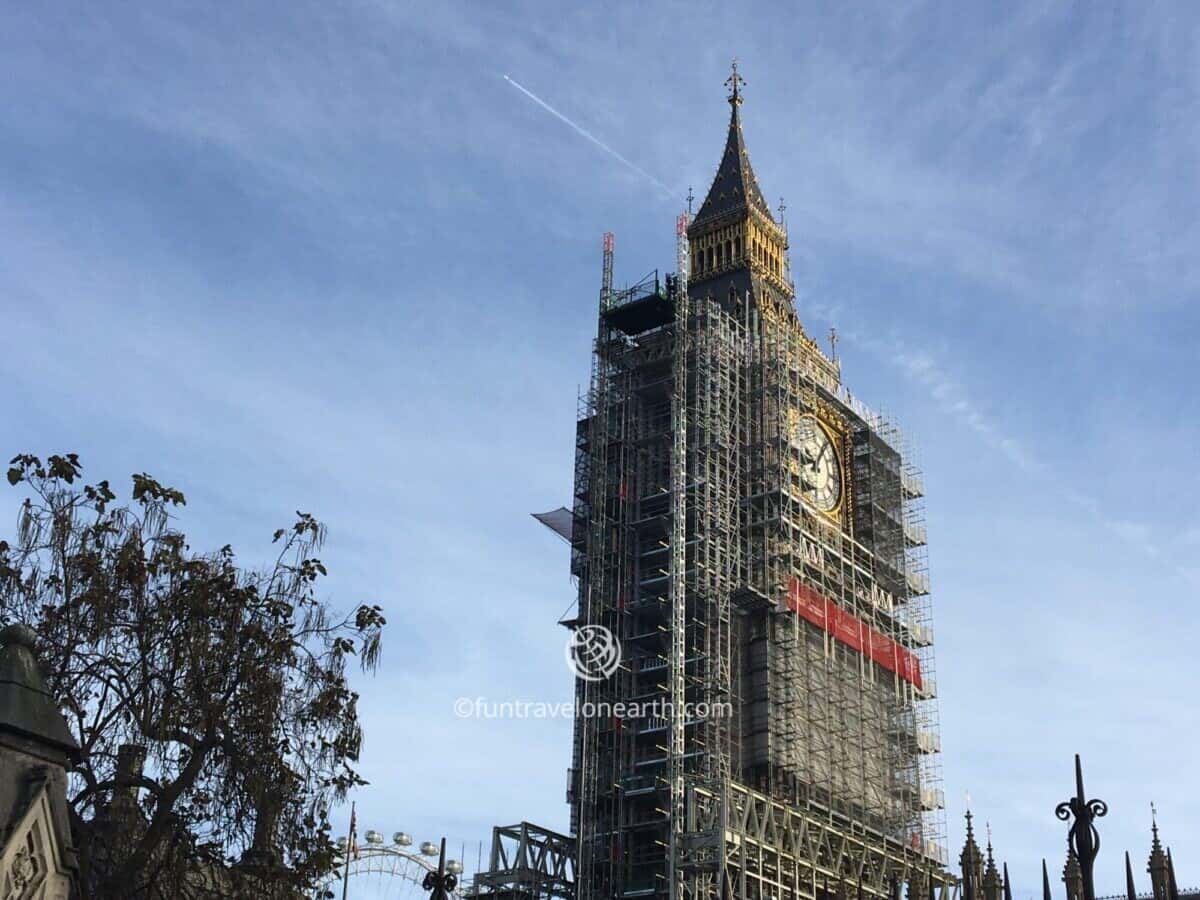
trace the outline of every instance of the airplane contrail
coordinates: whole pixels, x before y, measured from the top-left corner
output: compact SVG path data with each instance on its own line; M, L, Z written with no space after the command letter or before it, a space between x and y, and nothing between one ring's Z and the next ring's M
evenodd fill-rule
M507 75L503 75L504 79L542 108L567 125L580 135L616 159L630 169L655 185L669 197L673 197L673 192L664 183L636 165L618 152L597 138L588 131L568 118L523 86Z

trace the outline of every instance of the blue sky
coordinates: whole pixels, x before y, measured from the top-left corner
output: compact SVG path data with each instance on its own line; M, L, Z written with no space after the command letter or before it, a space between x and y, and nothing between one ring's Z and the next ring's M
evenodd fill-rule
M328 522L331 600L381 602L390 617L382 673L362 685L366 743L360 823L472 847L497 823L528 819L565 829L569 722L457 720L451 707L458 696L555 701L570 698L557 619L572 598L564 546L527 516L569 500L577 387L587 380L604 230L616 232L618 281L673 266L673 221L689 185L702 197L721 153L728 113L722 83L735 54L746 78L745 135L764 192L786 198L800 315L818 337L837 326L846 382L859 397L897 417L918 442L925 471L951 850L956 857L966 790L1024 896L1036 889L1041 855L1058 871L1064 833L1052 810L1071 790L1071 753L1082 751L1089 790L1110 802L1097 871L1101 889L1120 889L1122 848L1144 861L1152 799L1185 883L1200 883L1195 652L1200 558L1196 349L1200 333L1200 11L1182 4L654 4L241 4L219 8L166 3L9 5L0 34L0 372L7 389L5 452L77 450L94 478L148 470L188 494L182 524L200 547L232 542L249 562L264 557L272 529L302 508ZM503 80L506 73L669 188L669 194L581 137Z

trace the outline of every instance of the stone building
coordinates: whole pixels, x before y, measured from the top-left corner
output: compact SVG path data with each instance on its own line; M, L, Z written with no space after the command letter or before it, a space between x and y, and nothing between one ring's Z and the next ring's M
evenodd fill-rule
M1085 868L1073 848L1069 851L1062 868L1061 879L1066 900L1200 900L1200 889L1179 889L1176 879L1173 859L1169 848L1164 849L1156 822L1152 822L1151 846L1145 870L1150 877L1150 891L1139 891L1129 851L1124 854L1126 881L1124 892L1091 898L1085 884ZM1012 888L1006 863L996 864L991 838L987 839L985 851L981 851L976 841L971 814L969 810L966 814L966 836L959 860L960 880L958 894L959 900L1013 900ZM1042 879L1044 900L1054 900L1058 890L1052 885L1048 867L1043 859Z
M76 885L77 859L72 840L66 796L66 775L80 750L47 687L34 654L35 634L25 625L11 625L0 631L0 896L8 900L67 900L78 896Z

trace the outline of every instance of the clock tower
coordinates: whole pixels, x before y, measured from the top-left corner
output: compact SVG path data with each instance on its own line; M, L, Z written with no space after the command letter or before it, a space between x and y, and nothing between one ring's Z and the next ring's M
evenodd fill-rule
M612 243L608 239L592 380L577 431L572 570L579 584L579 614L572 627L603 626L619 640L623 659L610 678L578 681L573 759L568 791L576 840L578 900L624 897L822 900L850 895L892 900L906 884L911 896L947 895L931 622L920 477L900 429L856 399L843 383L840 366L811 339L795 310L784 218L773 215L751 166L742 129L743 81L735 65L727 83L731 110L725 147L710 188L693 221L681 220L676 274L618 290L612 283Z

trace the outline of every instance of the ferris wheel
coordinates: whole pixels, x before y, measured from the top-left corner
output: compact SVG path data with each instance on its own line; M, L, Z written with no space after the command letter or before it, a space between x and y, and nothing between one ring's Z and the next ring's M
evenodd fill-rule
M346 838L337 841L342 860L319 884L313 897L342 899L344 891L347 900L414 900L427 898L428 890L424 887L426 876L438 871L439 845L427 840L414 849L412 836L396 831L390 844L386 843L383 834L373 829L364 834L364 843L357 845L349 853ZM463 873L462 861L450 859L446 861L446 872L458 878ZM448 892L449 900L463 900L462 888L456 888Z

